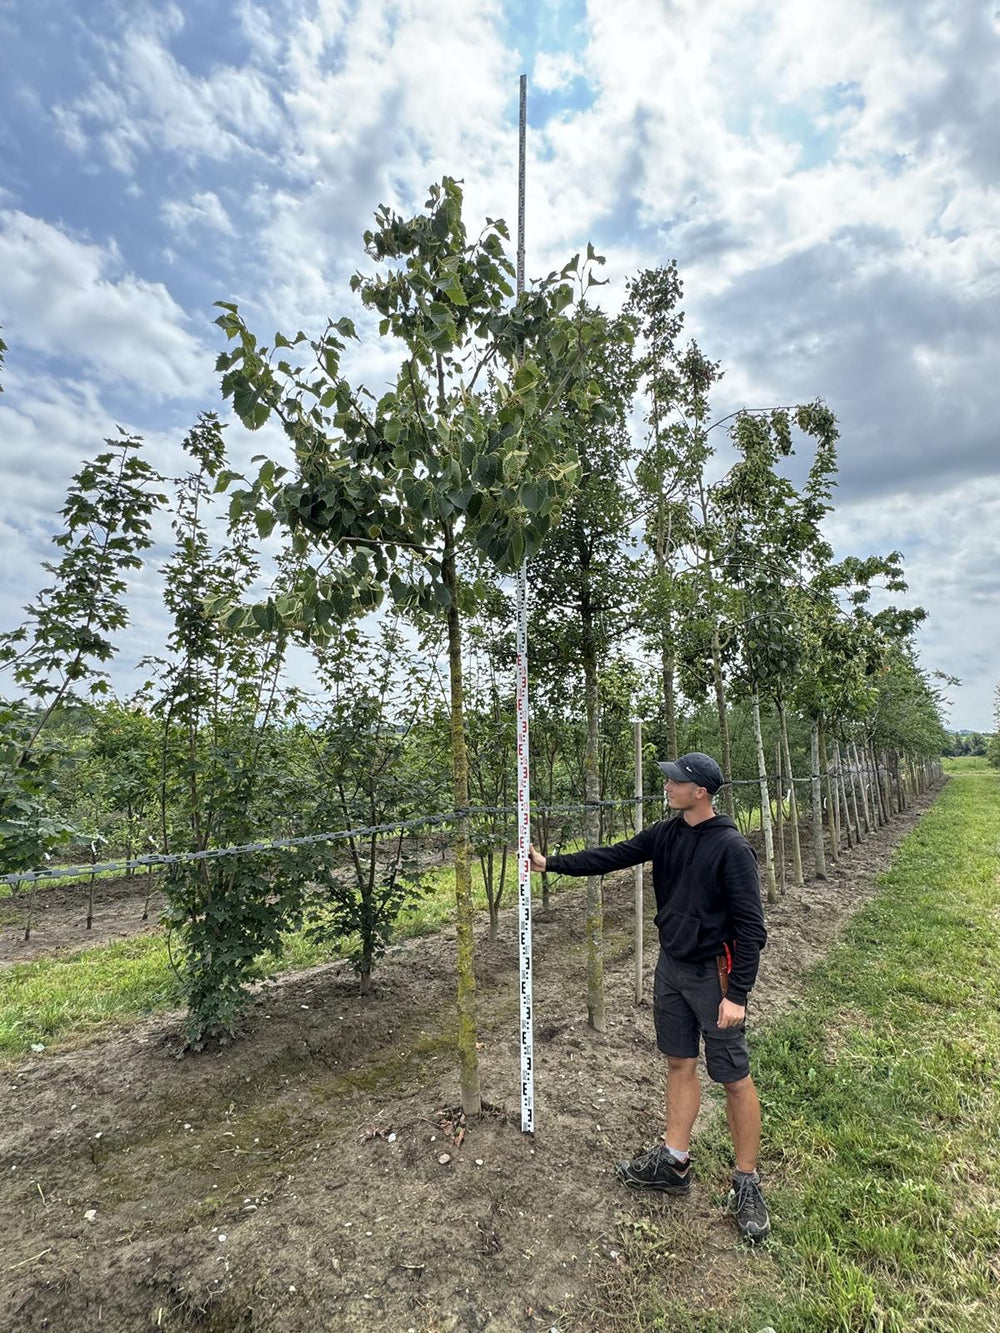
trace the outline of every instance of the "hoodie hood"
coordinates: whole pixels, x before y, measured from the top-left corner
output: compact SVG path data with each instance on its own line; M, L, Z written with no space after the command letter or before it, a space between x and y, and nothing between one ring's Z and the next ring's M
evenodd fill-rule
M732 817L725 814L718 814L713 817L689 828L695 833L707 833L725 830L739 830Z

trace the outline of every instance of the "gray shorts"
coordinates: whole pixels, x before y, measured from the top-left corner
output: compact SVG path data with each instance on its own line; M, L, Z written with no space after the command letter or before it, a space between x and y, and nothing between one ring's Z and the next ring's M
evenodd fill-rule
M703 1035L708 1075L716 1083L731 1083L747 1077L750 1071L745 1022L726 1029L718 1029L717 1018L722 995L715 959L698 963L682 962L672 958L661 949L654 977L653 1006L655 1030L658 1048L663 1054L676 1058L697 1058Z

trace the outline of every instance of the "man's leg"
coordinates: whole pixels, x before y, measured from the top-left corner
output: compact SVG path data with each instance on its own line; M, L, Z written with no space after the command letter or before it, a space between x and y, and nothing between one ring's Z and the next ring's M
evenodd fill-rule
M759 1100L751 1076L747 1076L736 1081L725 1083L726 1103L726 1112L735 1153L736 1171L752 1175L756 1170L761 1136L761 1117Z
M697 1058L682 1058L667 1056L668 1070L666 1085L666 1127L664 1137L665 1144L675 1151L684 1154L689 1153L691 1131L700 1106L700 1084L697 1072Z
M654 979L653 1006L657 1045L668 1061L666 1100L667 1118L666 1140L658 1142L632 1159L619 1162L615 1170L619 1178L629 1187L659 1190L682 1197L689 1192L691 1171L688 1155L691 1129L699 1107L700 1091L696 1070L700 1036L697 1016L673 983L669 960L661 953Z
M752 1242L763 1241L770 1233L770 1221L756 1169L761 1136L761 1115L758 1097L751 1077L744 1024L723 1030L717 1026L717 1014L721 993L717 976L710 979L706 974L700 995L690 997L698 1007L701 1018L709 1077L725 1088L727 1118L734 1147L735 1169L728 1204L741 1236Z
M735 1169L727 1206L735 1218L740 1235L752 1243L766 1240L771 1230L769 1213L761 1190L757 1167L761 1133L761 1118L759 1101L751 1076L747 1076L724 1082L726 1097L726 1111L735 1153Z

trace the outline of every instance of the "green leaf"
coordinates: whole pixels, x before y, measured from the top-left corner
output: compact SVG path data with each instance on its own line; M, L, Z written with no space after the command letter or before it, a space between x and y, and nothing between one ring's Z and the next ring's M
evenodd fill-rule
M549 499L548 488L544 481L535 479L524 482L520 488L519 496L520 502L529 513L536 514L542 513Z
M467 306L468 302L466 294L458 277L450 274L441 284L441 290L455 306Z

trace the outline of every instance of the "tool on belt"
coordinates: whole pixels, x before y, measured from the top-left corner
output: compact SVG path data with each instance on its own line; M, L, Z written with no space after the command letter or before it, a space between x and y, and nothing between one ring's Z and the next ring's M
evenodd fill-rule
M732 955L728 944L723 944L724 952L718 955L716 960L721 992L724 999L728 991L728 976L732 969Z

